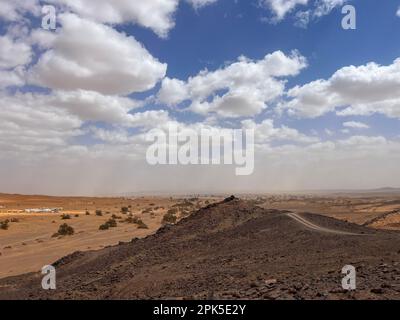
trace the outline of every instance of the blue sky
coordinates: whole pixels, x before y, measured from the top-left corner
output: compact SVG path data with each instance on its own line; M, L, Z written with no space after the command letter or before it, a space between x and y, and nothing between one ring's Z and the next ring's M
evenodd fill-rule
M395 0L384 1L370 0L356 0L351 2L357 9L357 30L345 30L341 28L341 22L344 16L341 11L342 6L338 6L329 14L313 21L304 28L296 26L294 13L290 14L282 21L275 23L266 21L274 15L268 10L260 7L257 1L243 1L221 0L211 5L195 11L188 3L182 2L176 14L176 26L169 34L168 39L161 39L150 30L136 26L121 26L119 30L133 35L149 49L159 60L168 62L167 77L185 79L205 69L214 70L222 67L242 55L255 60L260 59L269 53L279 50L289 52L296 49L307 58L309 65L298 76L288 79L288 87L299 85L321 78L329 78L334 72L342 67L352 65L359 66L373 61L383 65L391 64L396 58L400 57L400 45L397 32L400 28L400 19L396 14L400 2ZM369 133L373 135L379 133L389 137L399 136L398 120L376 115L370 117L356 116L337 118L332 114L328 114L317 121L276 117L277 123L288 123L300 130L307 131L318 129L322 138L328 138L323 135L323 130L327 127L332 130L340 129L343 120L363 121L373 128ZM158 88L149 92L132 95L143 97L153 94ZM186 115L187 120L193 120L190 115Z
M0 7L0 174L13 183L0 183L0 191L35 193L89 194L162 189L180 191L188 188L185 182L189 173L200 181L199 191L220 191L227 187L248 191L343 188L364 188L396 185L400 175L398 164L400 152L400 46L398 34L400 27L400 0L166 0L162 1L94 0L81 1L65 0L2 0ZM254 128L256 135L256 173L251 177L237 179L227 168L151 168L145 162L146 143L142 134L152 129L164 128L169 124L177 124L183 128ZM51 4L56 8L57 30L41 29L42 7ZM344 5L355 6L357 23L355 30L344 30L341 25ZM299 15L309 17L308 23L300 25ZM74 175L82 177L79 182L73 180ZM171 177L160 182L159 176ZM312 175L317 166L320 174Z
M245 55L254 59L262 58L265 54L278 50L289 51L296 49L309 59L311 65L293 83L300 83L313 80L320 77L327 77L341 67L352 64L358 65L373 61L383 64L389 64L400 55L400 47L396 30L400 29L400 20L395 13L400 4L395 0L382 1L372 0L352 1L357 10L357 30L344 30L340 27L342 18L341 7L334 9L332 13L321 18L304 29L294 26L294 18L290 15L280 23L270 24L262 21L262 17L269 17L271 13L258 7L255 1L243 1L221 0L214 4L196 11L189 4L182 2L176 14L176 26L170 33L168 39L161 39L150 30L139 27L124 27L120 29L130 34L134 34L150 51L162 61L168 61L168 73L169 77L186 78L205 68L216 69L228 61L236 60L238 56Z

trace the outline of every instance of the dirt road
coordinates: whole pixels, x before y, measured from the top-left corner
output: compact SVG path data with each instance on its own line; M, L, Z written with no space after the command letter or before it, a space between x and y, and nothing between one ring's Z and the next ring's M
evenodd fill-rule
M367 234L355 233L349 232L331 229L325 228L317 225L307 220L299 215L299 214L291 212L292 213L287 213L287 216L295 220L304 226L312 230L325 233L330 233L338 235L357 236L364 236Z

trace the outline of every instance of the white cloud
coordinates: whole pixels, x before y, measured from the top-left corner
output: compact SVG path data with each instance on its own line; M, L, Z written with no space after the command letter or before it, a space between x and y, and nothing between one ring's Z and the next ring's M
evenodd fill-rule
M309 10L307 11L298 11L296 14L296 20L295 25L298 27L302 28L306 28L308 25L310 21L311 11Z
M274 121L270 119L266 119L259 124L256 123L252 120L246 120L242 121L243 128L248 129L254 129L255 133L256 143L261 144L265 144L269 143L273 141L280 141L304 143L314 143L319 141L319 139L315 137L311 137L303 134L298 131L298 130L284 126L276 128L274 124Z
M31 13L35 15L38 15L40 11L39 0L1 0L0 5L0 20L2 19L8 21L17 21L23 19L23 15L27 13Z
M266 108L268 103L281 96L285 87L285 81L280 78L297 75L306 65L306 60L295 51L290 57L278 51L265 56L263 60L255 61L242 57L237 61L221 69L212 72L207 70L200 72L197 76L189 78L186 82L180 80L167 78L163 80L161 89L158 95L159 101L170 106L177 105L187 100L191 100L190 110L196 113L206 115L210 113L215 113L222 117L236 117L256 115Z
M10 86L21 86L25 83L23 77L24 71L18 72L18 70L8 71L0 70L0 89L9 87Z
M329 14L336 7L344 5L348 0L317 0L314 12L314 16L319 17Z
M188 2L196 9L202 8L203 7L214 3L218 1L219 0L185 0Z
M341 108L337 113L340 115L369 115L375 113L380 113L390 117L400 118L400 59L396 59L392 65L384 66L373 63L360 66L351 66L340 69L329 80L319 80L311 82L303 86L297 86L289 91L288 95L291 100L281 105L281 108L289 110L289 113L311 118L317 117L331 111Z
M31 47L25 43L13 39L9 36L5 35L0 37L0 69L9 69L28 64L32 58L32 54Z
M161 37L166 37L168 33L175 25L174 14L178 8L179 0L90 0L49 0L49 2L64 5L73 12L78 14L84 18L93 20L102 23L116 24L129 23L134 23L142 26L151 29ZM216 2L218 0L185 0L197 9Z
M83 123L78 117L71 115L63 109L56 108L43 104L41 100L36 95L30 94L17 94L13 96L2 94L0 96L0 146L2 153L20 151L28 154L48 150L48 148L56 146L65 146L70 138L80 134L80 127Z
M344 121L343 126L347 128L358 129L366 129L371 128L366 124L361 122L353 121L348 121L350 122L345 122Z
M126 94L145 91L154 87L156 83L165 76L167 66L156 59L138 42L132 37L119 33L110 27L85 20L71 14L64 14L59 17L63 27L60 33L54 41L54 47L42 55L39 61L32 71L32 81L36 83L53 89L70 90L80 89L99 92L103 94Z
M397 16L400 17L400 7L399 7L396 13Z
M346 3L349 0L259 0L262 6L271 10L274 16L272 22L277 22L282 21L290 12L295 12L296 26L304 28L308 25L311 20L316 19L329 14L333 9ZM303 10L295 11L299 7L305 8Z
M50 3L64 4L70 9L84 18L90 19L102 23L118 24L127 23L135 23L151 29L161 36L166 36L169 30L174 27L174 22L173 15L178 6L179 0L144 0L146 1L119 0L49 0Z
M271 9L273 12L277 21L279 21L285 18L286 14L290 12L296 7L299 5L303 5L303 6L307 5L309 0L261 0L262 5Z
M48 106L49 105L66 110L69 114L77 116L83 121L99 121L117 125L129 126L133 124L134 120L133 116L128 112L134 109L140 107L140 103L131 99L117 96L105 96L95 92L79 90L77 91L58 91L53 94L42 98Z

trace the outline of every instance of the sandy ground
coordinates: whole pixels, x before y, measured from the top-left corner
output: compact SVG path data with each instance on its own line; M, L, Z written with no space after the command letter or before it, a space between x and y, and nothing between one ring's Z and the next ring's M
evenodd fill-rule
M161 227L163 215L175 204L182 200L175 198L143 197L137 198L76 198L33 196L7 195L0 194L0 221L18 219L18 222L10 222L8 230L0 230L0 278L31 272L35 272L41 269L44 265L51 264L66 255L78 251L97 250L112 245L128 241L134 238L141 238L153 233ZM127 207L130 206L131 213L139 218L147 225L149 229L139 229L137 225L119 222L117 227L104 231L99 231L99 226L111 218L113 214L126 219L127 215L121 214L121 207ZM74 228L75 235L55 238L51 236L58 231L59 225L66 223ZM23 213L25 208L64 208L59 213ZM70 214L71 220L61 220L62 214ZM102 210L103 216L96 216L95 210ZM198 206L204 205L206 199L198 200ZM85 215L88 210L90 215Z
M310 213L321 214L338 219L362 225L380 217L384 217L388 212L399 211L399 212L382 219L369 226L383 229L400 230L400 194L375 194L345 195L341 194L339 195L328 195L324 196L306 195L274 195L262 197L257 197L258 205L270 209L288 210L296 212L306 212Z

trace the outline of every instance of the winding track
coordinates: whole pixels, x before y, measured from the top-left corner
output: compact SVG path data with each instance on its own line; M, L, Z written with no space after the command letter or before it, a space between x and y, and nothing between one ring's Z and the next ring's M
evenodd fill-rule
M298 214L292 212L285 214L289 217L306 227L312 230L325 233L337 234L337 235L358 236L365 236L366 234L353 233L349 232L325 228L317 225L309 221L302 217Z

